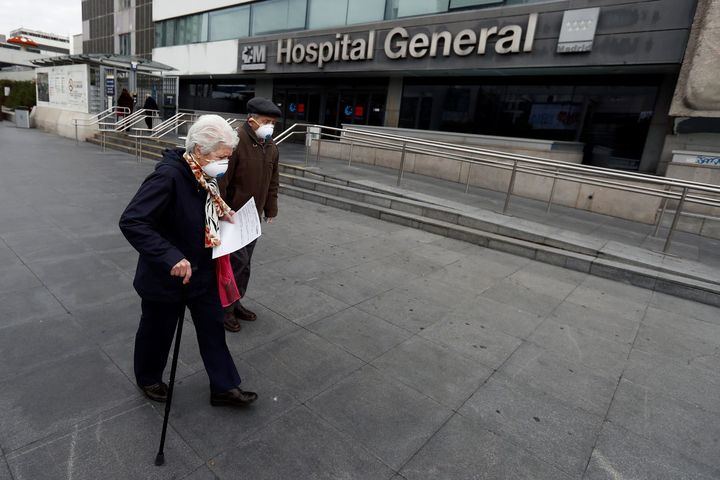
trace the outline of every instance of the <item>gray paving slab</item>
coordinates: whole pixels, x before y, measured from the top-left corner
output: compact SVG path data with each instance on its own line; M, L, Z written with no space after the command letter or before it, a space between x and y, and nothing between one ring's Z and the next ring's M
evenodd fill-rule
M681 315L687 316L708 322L720 325L720 309L711 305L707 305L703 303L694 302L662 293L654 292L649 304L656 308Z
M631 344L624 344L610 340L594 334L594 332L552 319L547 319L528 337L528 341L540 346L556 355L564 358L570 363L577 363L586 367L597 373L604 375L611 379L619 379L627 362L627 358L631 348Z
M611 307L605 308L604 303L592 302L586 302L594 305L594 307L575 303L569 300L559 305L548 317L558 323L585 330L601 338L622 343L628 345L632 344L636 336L640 323L640 313L624 314L624 310ZM630 308L637 309L642 308L632 304ZM582 298L575 297L577 301L582 302ZM630 316L635 318L626 318Z
M707 465L716 469L720 468L720 460L717 454L720 443L715 423L717 415L706 411L698 407L661 394L642 386L623 379L619 385L612 405L608 413L609 421L653 442L663 445L667 448L680 452L696 461Z
M349 305L355 305L392 289L394 285L390 282L381 278L374 282L366 279L346 270L336 272L308 282L309 285L338 300Z
M311 478L320 480L351 479L388 479L393 475L393 471L376 457L317 415L301 406L288 413L257 434L211 460L211 469L220 479L251 478L261 480L273 480L283 478Z
M564 300L555 296L547 295L518 284L508 279L507 278L481 293L482 297L519 308L523 310L545 316L550 314Z
M156 410L149 405L145 404L81 428L76 425L66 435L46 442L42 442L12 454L8 458L13 474L17 479L54 480L59 478L85 480L105 479L122 480L134 478L171 479L181 478L198 468L203 462L172 428L168 432L165 450L166 464L162 467L154 466L154 459L157 449L159 434L162 424L162 418Z
M522 383L513 381L501 376L495 376L480 388L463 406L459 413L464 416L474 419L477 423L550 463L559 469L576 478L582 476L601 427L603 418L580 409L565 405L543 392Z
M612 480L620 478L629 478L641 480L707 480L720 478L720 470L695 461L679 452L669 449L610 423L604 425L584 476L584 480Z
M139 323L141 310L139 297L135 296L128 297L112 302L89 307L75 309L71 313L73 320L83 328L84 335L100 345L112 344L125 339L134 338Z
M432 480L441 478L463 480L483 480L506 479L529 480L568 480L573 478L498 435L456 414L438 433L437 432L401 471L404 479L411 480Z
M469 358L446 346L415 336L373 361L372 365L384 374L392 377L450 408L454 409L460 406L491 375L492 370L475 359Z
M533 344L525 343L515 351L508 361L498 370L498 374L503 375L519 383L524 383L538 390L542 391L571 406L582 409L599 416L605 415L613 397L618 381L613 381L585 367L569 361Z
M485 326L482 317L478 316L470 318L464 310L462 314L452 313L439 322L419 333L421 337L444 345L466 356L475 360L492 369L498 368L522 343L520 339Z
M496 301L482 296L458 306L452 313L452 317L460 321L465 321L478 324L520 339L526 339L545 318L544 314L527 312L516 306Z
M298 329L297 325L286 318L255 301L247 299L242 301L243 305L257 314L257 320L253 322L242 322L242 331L233 333L226 332L226 341L231 352L237 354L241 355L248 351L267 344L280 337Z
M297 330L269 344L264 345L246 353L241 357L272 381L283 387L299 400L304 401L326 389L363 365L363 361L335 345L313 333L305 330Z
M409 331L398 327L380 318L358 309L352 307L310 324L307 328L318 335L365 361L369 362L383 354L414 334Z
M210 391L208 377L204 370L182 379L178 382L173 403L172 426L184 440L203 458L208 459L216 456L227 450L231 450L250 436L298 405L297 400L280 386L275 384L248 364L236 358L236 365L242 380L242 389L258 392L260 398L248 408L221 408L211 406L209 402Z
M699 407L709 412L720 413L720 405L717 400L720 396L720 373L715 369L709 369L667 356L655 354L649 354L635 348L630 355L626 369L623 374L624 378L651 391L659 393Z
M45 365L55 360L87 349L95 344L85 334L83 328L74 321L68 314L62 316L45 318L4 327L0 327L0 349L3 353L0 365L0 381L5 380L12 376L21 375L41 365ZM25 338L29 341L18 341Z
M0 445L6 453L55 433L68 431L74 424L97 415L102 412L139 396L138 391L116 367L99 351L92 350L57 360L48 366L41 366L0 383L0 436Z
M7 326L27 322L31 322L40 318L47 318L53 316L62 318L67 315L67 311L59 301L44 287L36 287L21 291L0 294L0 326Z
M269 308L295 323L301 325L306 325L348 308L348 304L342 302L306 284L297 284L271 292L256 298L256 302Z
M208 466L203 465L203 466L194 471L188 475L182 478L182 480L217 480L218 477L212 472Z
M647 317L640 327L635 345L636 349L649 353L667 356L692 366L701 367L717 372L720 365L720 339L718 335L720 326L666 312L652 308L649 308Z
M454 309L452 302L439 302L436 297L422 295L418 292L405 289L395 289L355 305L357 308L382 318L395 325L414 332L420 331L439 321L446 315Z
M341 381L337 385L310 401L307 406L394 469L399 469L440 427L450 416L452 412L424 395L396 381L384 376L370 365Z
M19 260L3 267L3 274L0 278L0 293L11 293L31 289L42 285L40 280L31 269Z

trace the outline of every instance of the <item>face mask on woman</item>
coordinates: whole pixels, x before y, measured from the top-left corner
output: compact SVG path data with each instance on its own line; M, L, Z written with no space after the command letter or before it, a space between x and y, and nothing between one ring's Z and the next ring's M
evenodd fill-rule
M211 162L201 167L205 174L211 177L215 178L219 178L223 176L226 172L228 167L229 160L226 158Z

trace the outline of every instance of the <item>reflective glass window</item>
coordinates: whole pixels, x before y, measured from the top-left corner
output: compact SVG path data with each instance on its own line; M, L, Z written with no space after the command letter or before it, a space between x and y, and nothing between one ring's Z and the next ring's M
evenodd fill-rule
M269 0L258 3L252 5L252 34L256 35L296 29L303 29L305 25L307 6L307 0Z
M504 2L504 0L450 0L449 9L472 7L477 6L482 6L496 4L500 4Z
M250 6L242 6L233 8L216 11L209 13L209 40L214 41L238 38L249 36L250 10Z
M438 13L447 11L449 7L449 0L388 0L388 18L396 18L419 15Z
M308 28L313 29L331 27L345 25L346 21L348 6L348 0L309 0Z
M349 25L354 24L374 22L383 20L385 11L385 0L349 0L348 6L346 23Z

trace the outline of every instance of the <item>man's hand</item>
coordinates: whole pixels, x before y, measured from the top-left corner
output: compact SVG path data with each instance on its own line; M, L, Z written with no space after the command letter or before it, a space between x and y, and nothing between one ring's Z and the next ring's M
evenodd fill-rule
M170 272L171 276L183 277L183 285L189 284L192 273L191 263L185 259L184 259L179 262L172 268Z
M266 223L271 224L272 224L275 218L276 217L265 217L265 219Z

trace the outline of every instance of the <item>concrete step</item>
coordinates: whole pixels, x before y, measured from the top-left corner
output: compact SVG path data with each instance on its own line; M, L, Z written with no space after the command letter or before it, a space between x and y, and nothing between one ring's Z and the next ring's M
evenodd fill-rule
M317 174L313 172L308 172L293 166L284 166L282 170L289 173L281 173L281 180L286 184L368 204L417 215L508 237L531 242L576 253L661 271L669 274L678 275L678 267L665 265L665 255L634 247L630 247L614 242L599 241L591 236L575 235L571 238L562 237L563 232L542 224L526 221L479 209L469 212L466 206L453 207L411 198L407 194L399 197L396 190L387 187L383 189ZM720 276L705 269L686 268L695 266L687 260L683 275L691 279L720 285ZM294 176L295 172L304 176Z
M621 257L608 258L599 251L584 253L565 248L573 244L560 242L554 245L532 239L516 238L506 233L514 233L510 230L491 231L443 219L429 217L420 212L412 212L395 209L392 202L389 207L370 203L365 199L376 196L369 193L367 197L347 198L342 195L345 189L341 188L331 193L304 187L281 182L280 190L283 194L365 215L493 249L522 256L546 263L610 279L617 280L656 291L694 300L720 307L720 284L707 281L692 275L681 269L660 269L650 264L632 263ZM357 189L347 191L357 196ZM337 185L323 187L328 191ZM395 207L401 203L395 200Z
M108 138L105 143L106 148L119 151L130 154L134 156L135 154L135 147L133 143L133 146L116 143ZM159 160L162 156L162 151L148 150L143 150L143 159L155 160ZM91 137L87 139L87 142L96 145L101 146L102 143L100 139Z

